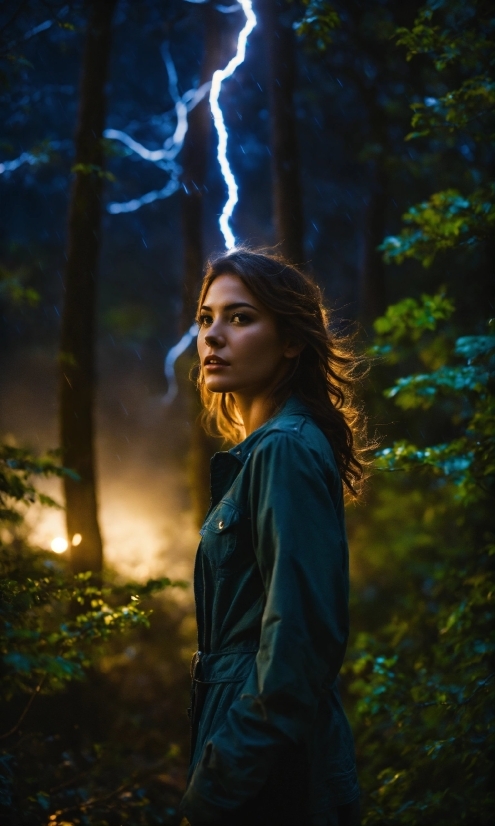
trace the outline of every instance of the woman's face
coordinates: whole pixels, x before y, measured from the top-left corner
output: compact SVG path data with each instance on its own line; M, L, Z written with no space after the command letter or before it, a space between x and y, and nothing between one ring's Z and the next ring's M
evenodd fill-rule
M273 314L257 300L240 279L234 275L221 275L214 280L209 288L200 311L200 327L198 337L198 349L206 387L213 392L230 392L253 397L268 391L277 384L289 367L291 358L295 357L300 349L281 337Z

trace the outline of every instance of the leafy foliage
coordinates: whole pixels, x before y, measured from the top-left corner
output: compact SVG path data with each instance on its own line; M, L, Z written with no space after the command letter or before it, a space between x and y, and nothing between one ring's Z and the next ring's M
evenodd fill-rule
M441 97L429 97L413 103L412 131L406 140L429 137L450 144L452 140L464 142L463 149L469 154L474 143L489 147L494 135L495 83L493 72L495 63L495 22L487 4L480 0L468 4L452 0L440 3L430 0L420 11L412 29L399 28L396 37L398 44L407 47L407 61L418 55L427 55L433 60L436 71L448 82L451 76L464 78L458 88L449 90ZM475 245L489 237L495 220L495 186L491 180L465 194L454 188L435 193L426 201L410 208L403 217L406 226L398 236L387 237L381 246L386 261L400 263L410 257L419 260L426 267L430 266L438 252L462 246ZM433 23L440 16L441 24ZM489 168L488 156L484 167Z
M367 801L364 824L467 823L488 824L494 804L490 782L495 751L493 702L494 686L494 536L490 507L495 485L494 325L483 335L458 335L451 346L452 328L431 339L432 333L452 316L453 306L442 293L401 301L375 322L377 340L372 351L394 366L403 358L421 360L428 370L397 377L384 394L409 416L408 425L422 435L441 420L444 441L422 445L404 437L378 452L374 507L361 540L381 548L367 564L380 584L382 598L389 599L388 610L382 609L374 631L362 619L348 666L349 690L358 698L354 710ZM493 64L487 53L494 23L486 24L484 4L426 3L411 30L399 29L398 42L408 48L408 60L417 53L432 56L438 73L453 69L468 75L459 88L414 107L412 138L431 137L448 142L467 129L470 141L485 142L493 103L493 82L485 70ZM464 197L456 188L435 193L403 215L406 225L398 236L386 238L382 246L386 261L400 263L411 257L429 267L438 254L448 249L473 249L487 238L493 221L494 184L487 182ZM434 13L443 15L442 25L433 25Z
M427 98L425 103L416 103L412 106L414 113L411 123L414 131L407 135L406 140L438 134L443 130L448 135L454 135L470 127L473 121L487 120L492 115L495 103L495 84L490 80L482 76L465 80L459 89L451 91L439 98ZM479 141L483 138L482 134L475 132L472 139Z
M448 319L454 311L453 301L445 295L444 289L433 296L423 294L420 301L413 298L406 298L398 303L387 308L385 315L375 320L374 325L376 336L375 342L370 351L371 355L385 356L389 362L394 363L399 359L404 350L404 344L411 343L415 345L426 331L434 331L439 321Z
M413 555L401 555L400 566L405 577L386 620L374 633L363 631L358 634L347 666L351 692L359 697L354 710L359 749L363 755L363 780L369 796L364 824L462 823L489 824L494 799L490 781L495 744L495 716L493 712L495 635L494 571L495 539L489 506L495 490L495 400L493 392L495 373L495 335L459 337L453 355L464 363L447 365L431 373L399 378L386 395L407 410L449 404L458 435L442 444L420 448L404 439L378 452L377 469L393 474L395 494L391 500L395 508L417 486L422 535ZM375 325L393 335L394 306L390 308L386 320L380 318ZM374 530L382 529L383 513L374 512L367 539L372 542ZM402 531L413 529L403 508ZM396 335L402 340L404 332L399 311ZM406 472L409 482L398 483L394 475ZM397 588L398 569L389 573ZM432 300L425 296L425 313ZM396 533L393 543L402 542Z
M490 237L495 225L495 183L476 190L468 196L462 196L459 191L453 189L433 194L427 201L410 208L403 217L406 226L399 236L388 236L380 247L384 252L386 262L402 263L406 258L416 258L426 267L430 266L438 252L464 245L472 246Z
M333 38L333 33L341 24L340 16L331 3L326 0L304 0L305 11L304 16L296 25L296 30L299 35L306 38L310 46L320 52L325 51L332 42Z
M461 0L428 0L419 11L413 26L409 29L400 26L397 30L395 37L397 44L407 47L407 61L418 55L427 55L433 60L436 71L441 72L454 65L475 74L481 69L494 64L493 48L495 44L495 26L488 3L478 1L466 3ZM434 14L439 11L444 14L444 27L434 23Z
M32 287L25 285L26 276L22 270L15 272L9 271L3 267L0 267L0 298L6 298L10 304L16 305L25 304L34 307L39 303L40 297L39 293Z
M149 801L139 780L148 775L148 770L130 774L125 763L120 766L120 776L128 780L108 792L108 771L118 755L90 746L94 754L86 772L85 785L76 795L70 790L69 804L60 806L63 797L46 791L47 786L58 790L58 780L68 758L60 760L48 745L55 737L41 737L34 729L26 729L26 718L32 715L31 707L56 695L62 697L62 707L66 707L72 684L83 681L117 635L130 634L149 626L150 609L140 603L166 587L186 585L164 578L141 585L132 583L111 587L98 587L91 582L89 573L72 576L62 561L47 552L29 547L23 536L23 512L34 501L54 506L53 500L37 491L32 481L32 476L63 475L69 472L57 463L55 454L37 459L26 449L3 445L0 449L0 526L4 526L0 540L0 665L2 702L11 713L2 720L11 724L0 736L7 744L0 756L0 806L13 823L43 824L51 811L50 823L65 822L67 813L76 818L74 824L89 811L105 812L108 807L116 808L115 797L125 792L127 796L118 808L137 810L136 824L149 808ZM93 787L99 791L94 801L89 801L88 790ZM170 761L166 754L157 768L162 770ZM40 765L41 754L45 756L46 764Z
M495 22L488 4L481 0L469 3L455 0L440 3L430 0L420 11L411 29L400 27L396 33L396 42L407 49L406 57L408 61L419 55L426 55L433 61L436 71L441 74L454 71L459 75L468 75L457 89L451 89L438 98L427 97L424 103L416 102L412 104L413 111L412 126L416 131L410 134L407 139L429 135L448 136L462 131L474 141L492 139L495 88L493 70L495 63ZM434 24L440 12L443 25Z
M22 505L28 505L37 501L42 504L57 507L57 503L51 498L39 492L32 483L32 477L36 475L48 477L54 475L61 477L66 475L78 478L74 472L62 467L57 461L57 451L42 457L34 457L29 450L2 443L0 447L0 520L10 523L18 523L22 521Z
M147 613L140 608L140 596L135 593L127 594L124 605L109 605L110 589L101 589L89 584L90 572L70 578L63 568L50 560L49 555L39 552L35 555L20 544L15 542L0 549L0 611L4 625L0 637L2 692L5 699L10 699L18 692L31 692L41 683L45 692L59 691L71 680L84 678L84 669L90 666L95 646L109 639L113 634L131 629L148 621ZM150 583L144 593L151 594L173 584L168 578ZM71 619L69 609L71 605L82 606Z
M400 300L374 322L376 337L370 354L377 359L373 392L382 381L383 395L400 413L385 413L399 437L378 452L365 513L349 515L353 570L353 639L343 681L354 725L364 799L363 824L489 824L493 809L495 644L494 575L495 536L491 511L495 484L495 325L467 328L443 286L436 294ZM423 146L424 167L455 149L461 157L477 161L451 184L449 180L421 202L407 209L400 232L385 239L380 247L387 263L401 264L410 258L429 268L447 251L463 252L469 285L469 254L485 246L493 231L495 187L489 177L494 103L494 17L483 1L429 0L419 11L411 28L399 27L394 34L397 46L406 48L406 61L419 60L432 90L412 103L412 130L404 138ZM402 362L408 369L397 373Z

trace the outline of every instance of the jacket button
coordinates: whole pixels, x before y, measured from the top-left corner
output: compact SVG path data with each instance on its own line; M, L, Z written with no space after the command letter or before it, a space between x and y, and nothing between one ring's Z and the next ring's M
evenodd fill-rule
M223 520L220 520L218 525L219 527L219 529L223 529L224 525L225 524Z

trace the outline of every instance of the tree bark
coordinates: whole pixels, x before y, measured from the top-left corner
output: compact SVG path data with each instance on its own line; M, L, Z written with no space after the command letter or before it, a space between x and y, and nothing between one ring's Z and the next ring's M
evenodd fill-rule
M366 209L363 244L363 253L360 277L359 302L359 317L364 325L368 326L385 311L387 304L385 265L382 252L377 249L378 245L382 243L386 234L386 215L388 202L387 181L387 176L383 161L380 159L373 163L370 181L370 198Z
M69 541L78 533L82 538L80 543L71 546L71 565L74 572L90 570L96 572L102 569L102 544L98 521L94 445L95 347L95 329L97 270L100 244L101 200L104 176L103 169L104 158L102 138L106 108L105 88L110 52L112 18L116 0L93 0L89 4L89 16L83 57L78 120L75 138L75 176L70 199L68 233L67 263L65 277L65 297L62 318L60 364L60 429L64 465L78 473L79 481L65 477L66 522Z
M262 24L266 45L268 91L270 110L274 221L277 241L283 254L293 263L302 264L304 260L304 226L295 112L294 107L294 94L296 82L296 46L291 13L285 0L259 0L258 11Z
M212 130L212 119L207 95L190 113L188 119L188 129L185 137L182 155L183 170L182 217L184 252L183 307L182 314L182 332L189 328L194 317L204 261L203 236L203 201ZM200 85L210 82L214 71L224 66L230 58L232 51L231 34L238 15L221 13L209 2L202 10L204 17L204 52L200 74Z

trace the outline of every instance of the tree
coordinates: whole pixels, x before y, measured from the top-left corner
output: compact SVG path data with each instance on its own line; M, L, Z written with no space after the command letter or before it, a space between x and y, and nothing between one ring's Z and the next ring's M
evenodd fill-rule
M304 261L304 227L294 97L296 82L296 46L293 25L293 16L285 0L262 0L257 11L262 23L266 46L268 94L270 110L273 210L276 238L282 252L293 263L302 265Z
M110 764L119 763L119 753L114 751L109 760L100 744L81 774L74 771L78 756L67 752L67 711L68 689L84 680L110 640L148 626L150 610L141 606L140 601L169 586L183 587L186 583L172 582L167 578L103 589L89 583L89 572L73 575L61 559L55 559L52 553L30 546L26 541L23 516L34 501L57 507L53 500L38 491L32 479L54 475L62 477L73 475L60 465L56 455L35 456L27 449L0 443L0 614L2 621L0 636L1 709L0 750L0 822L13 826L25 823L41 826L49 820L54 824L66 822L68 813L79 821L79 815L105 818L119 809L118 818L127 819L130 810L136 817L135 823L149 822L145 816L153 816L154 801L144 800L140 783L154 773L147 767L138 772L124 762L118 766L116 783L109 773ZM170 795L177 802L178 789L169 788L166 796L158 801L158 810L170 805ZM42 727L40 718L32 725L32 718L41 703L44 710ZM57 712L54 719L50 711L50 698L55 699ZM83 711L78 707L77 726L83 725ZM70 607L75 601L80 607L76 617ZM86 682L84 691L91 692ZM125 787L127 795L120 798Z
M208 98L206 96L189 114L188 129L184 142L182 161L183 167L182 219L184 252L184 267L182 297L182 332L188 330L195 315L197 298L204 264L203 225L203 200L206 175L211 143L212 121ZM214 440L206 434L199 421L200 406L196 391L189 384L188 391L192 423L189 462L191 497L197 524L201 525L209 505L209 484L210 458L216 447ZM202 10L204 17L204 46L199 85L210 82L214 71L224 66L230 58L234 43L232 36L234 26L238 26L237 14L222 13L208 2Z
M62 319L60 362L60 430L64 464L78 473L78 480L66 476L64 480L68 540L78 534L80 538L79 544L73 543L71 549L71 562L74 571L100 571L102 566L102 543L98 522L94 444L95 349L95 322L98 260L100 243L101 197L105 175L102 138L105 116L105 86L109 62L112 18L116 0L94 0L90 3L82 70L79 113L75 141L74 181L70 201L64 307Z
M403 588L385 623L371 634L358 636L354 651L352 690L359 696L356 712L360 746L365 756L369 801L365 823L474 823L489 824L493 805L491 757L495 739L493 700L493 561L494 536L490 504L494 489L495 426L493 389L495 340L492 323L487 331L479 324L469 335L456 336L452 327L430 338L440 321L450 316L453 309L442 296L405 299L375 322L378 352L393 363L416 355L423 363L423 371L398 378L385 394L416 419L413 426L417 434L435 431L435 416L442 424L442 442L418 445L404 437L379 453L378 468L406 477L394 485L417 504L422 543L401 560L409 571L411 586ZM408 49L408 60L420 52L429 56L448 89L441 98L415 103L410 140L430 137L450 148L478 145L478 157L489 158L490 126L493 121L493 24L483 3L460 4L453 0L437 10L432 2L423 6L411 29L399 28L396 41ZM454 187L437 193L407 211L400 234L384 239L385 261L419 260L426 269L449 249L465 255L465 264L468 268L487 239L494 214L493 185L485 171L485 179L472 175L471 191L462 193ZM385 730L387 734L385 749L376 746ZM461 81L459 88L448 88L453 78Z
M208 160L211 142L212 122L208 99L206 95L188 115L188 128L184 141L182 157L182 213L184 257L182 333L189 329L196 310L196 302L204 264L203 229L203 199ZM229 58L232 45L229 41L232 14L223 14L209 2L201 9L203 13L204 49L200 73L199 86L211 82L214 71L222 67Z
M444 421L444 441L424 446L403 438L378 452L377 468L386 478L374 486L367 530L354 545L353 552L366 563L368 581L380 583L379 620L372 623L356 608L359 627L347 666L350 690L356 701L353 715L366 800L364 824L445 824L450 823L489 824L493 807L491 755L495 744L493 644L494 540L490 501L495 490L495 401L492 388L495 372L493 323L484 335L461 336L437 369L399 377L386 394L403 410L413 414L420 431L435 415ZM416 301L406 298L375 322L378 349L384 359L410 358L415 352L426 360L439 356L449 342L447 319L453 314L453 304L441 294Z
M495 488L494 339L493 321L486 327L485 305L466 313L471 282L488 271L480 268L494 218L494 190L491 176L493 117L493 19L484 2L426 2L411 27L399 26L394 39L406 48L408 61L420 55L428 81L413 105L412 131L405 140L415 142L428 170L432 151L447 186L407 209L400 232L384 239L381 248L387 263L420 262L433 280L432 267L438 258L450 294L454 256L462 261L464 275L458 316L444 286L434 295L404 297L374 322L376 338L372 353L380 359L372 390L385 381L385 396L400 408L390 429L398 437L379 451L365 514L349 517L354 592L353 607L355 633L347 666L347 696L350 701L364 796L364 824L489 824L493 812L494 686L494 534L491 502ZM305 25L312 26L311 13L316 13L315 33L324 38L332 4L311 2ZM416 265L416 280L423 271Z
M418 85L421 71L416 78L409 65L390 44L397 26L412 19L418 3L369 2L364 13L361 2L308 2L306 15L298 26L299 31L331 77L336 75L347 94L340 105L341 112L352 118L352 97L361 121L358 129L349 122L346 143L353 153L353 163L363 180L365 191L361 222L362 230L360 259L358 267L357 301L359 319L369 328L376 317L385 311L389 292L383 255L378 248L390 227L391 200L399 197L394 189L403 189L402 173L412 161L404 151L403 137L409 125L409 110L406 99Z

